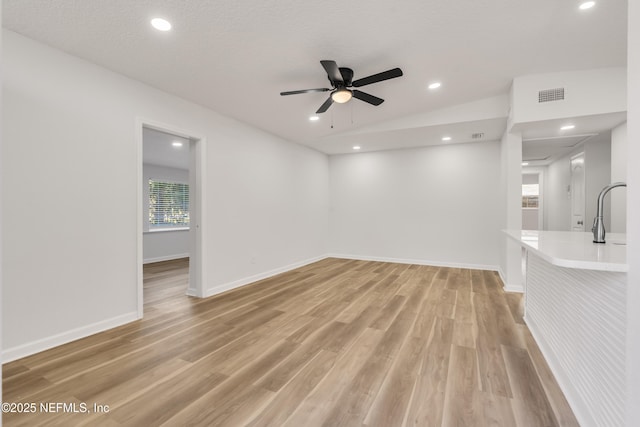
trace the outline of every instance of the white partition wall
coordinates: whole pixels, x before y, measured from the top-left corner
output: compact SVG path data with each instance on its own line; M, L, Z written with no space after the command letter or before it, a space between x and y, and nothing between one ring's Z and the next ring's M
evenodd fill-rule
M327 254L328 158L324 154L280 138L3 29L3 157L2 172L4 180L3 243L3 346L6 359L14 359L136 319L137 315L137 292L138 156L136 144L137 118L143 117L181 129L190 129L206 138L207 191L203 265L207 270L205 292L213 293L289 267L315 260Z

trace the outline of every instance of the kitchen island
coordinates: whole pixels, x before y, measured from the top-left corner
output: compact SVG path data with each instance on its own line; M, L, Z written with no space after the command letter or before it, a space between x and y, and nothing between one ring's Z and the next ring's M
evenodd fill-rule
M626 293L628 266L626 262L626 235L611 233L606 236L607 244L592 243L593 234L584 232L535 231L506 230L507 235L518 242L523 247L523 260L525 321L537 342L581 425L585 427L600 425L624 425L625 385Z

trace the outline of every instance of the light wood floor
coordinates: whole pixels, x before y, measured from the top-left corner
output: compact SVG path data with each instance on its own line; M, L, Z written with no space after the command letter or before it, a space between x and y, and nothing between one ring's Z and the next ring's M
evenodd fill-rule
M4 402L58 402L109 405L108 414L48 413L3 415L5 426L61 425L120 426L188 425L269 426L574 426L578 425L521 317L521 295L505 293L495 272L335 259L329 259L205 300L185 297L188 261L158 263L145 267L145 319L4 365Z

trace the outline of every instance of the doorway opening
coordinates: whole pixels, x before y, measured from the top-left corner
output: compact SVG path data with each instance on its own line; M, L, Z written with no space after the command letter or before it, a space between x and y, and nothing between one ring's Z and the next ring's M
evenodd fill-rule
M170 268L173 264L187 267L188 275L183 282L184 289L174 288L179 292L183 292L187 295L199 297L203 297L202 250L203 162L204 138L195 136L195 134L164 125L140 120L138 124L137 134L139 159L138 166L138 253L137 257L138 275L137 303L138 319L143 317L145 299L144 274L153 263L161 268Z
M523 172L522 177L522 230L543 230L543 210L542 187L542 174L539 172Z
M570 186L571 194L571 231L585 232L585 212L586 208L585 201L585 156L584 151L571 157L570 163L571 171L570 169L571 182Z

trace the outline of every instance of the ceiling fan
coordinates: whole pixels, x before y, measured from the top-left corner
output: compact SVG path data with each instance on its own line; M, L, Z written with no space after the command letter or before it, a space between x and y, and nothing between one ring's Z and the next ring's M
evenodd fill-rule
M352 69L343 67L338 67L335 61L329 60L320 61L326 72L332 88L321 88L281 92L280 96L317 92L331 92L330 96L320 107L316 112L318 114L326 112L333 102L340 103L346 103L353 97L376 106L380 105L385 100L356 89L350 89L353 87L359 87L402 76L403 74L401 68L396 68L355 80L353 80L354 73Z

